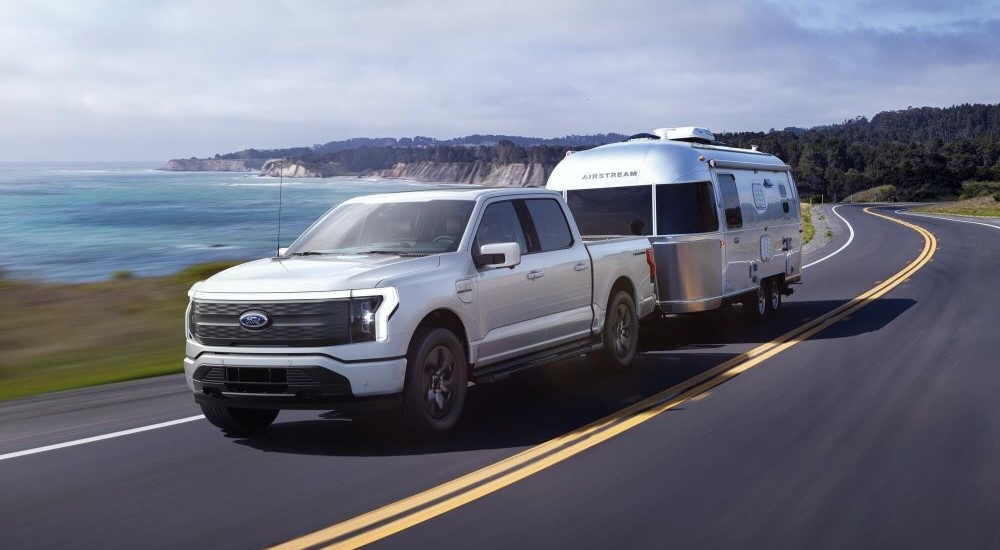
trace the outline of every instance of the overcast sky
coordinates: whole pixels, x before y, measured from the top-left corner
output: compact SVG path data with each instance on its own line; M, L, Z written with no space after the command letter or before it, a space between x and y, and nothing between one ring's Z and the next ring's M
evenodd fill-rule
M475 133L498 133L546 137L615 131L629 134L662 126L700 125L719 131L756 130L832 123L885 110L1000 101L1000 1L870 0L810 3L782 0L748 2L477 0L445 1L332 0L279 2L184 0L153 2L70 0L65 2L0 0L0 160L163 160L174 157L205 156L242 149L307 145L358 136L427 136L447 138Z

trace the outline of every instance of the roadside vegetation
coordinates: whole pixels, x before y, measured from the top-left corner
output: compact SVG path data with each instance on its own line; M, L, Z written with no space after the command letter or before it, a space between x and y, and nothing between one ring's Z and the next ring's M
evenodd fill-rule
M938 203L915 209L914 212L938 213L975 216L1000 217L1000 181L967 181L962 186L958 201Z
M802 213L803 233L803 245L808 243L814 238L815 230L812 220L811 204L807 202L800 202L800 212Z
M894 185L882 185L876 187L855 193L845 198L842 202L886 202L895 201L897 196L897 191Z
M238 262L219 262L194 266L171 276L137 278L129 276L117 276L108 281L80 284L52 284L0 279L0 301L8 313L0 318L0 347L5 351L0 357L0 400L59 390L69 389L171 373L181 372L184 349L183 319L187 301L186 293L192 284Z
M912 209L913 212L934 213L975 216L996 217L1000 217L1000 192L997 196L989 195L952 202L939 203L918 208Z

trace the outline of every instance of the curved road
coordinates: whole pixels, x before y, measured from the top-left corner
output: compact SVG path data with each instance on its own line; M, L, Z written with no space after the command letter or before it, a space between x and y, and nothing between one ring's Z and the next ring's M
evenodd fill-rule
M630 373L611 375L592 370L584 361L572 361L471 389L468 414L456 435L438 444L396 445L351 423L306 412L285 412L265 435L253 439L225 438L204 420L189 418L198 412L180 377L174 376L62 393L0 405L0 540L6 548L250 548L277 545L301 549L337 541L385 548L636 547L721 548L1000 548L1000 359L996 352L1000 323L1000 229L946 220L875 211L928 229L934 237L844 204L836 210L854 227L855 240L838 254L810 267L778 319L763 325L748 325L737 312L718 312L645 326L641 339L643 351ZM187 421L142 432L29 454L22 451L180 419ZM805 260L813 262L843 247L847 230ZM852 302L875 287L882 293ZM805 335L799 327L824 320ZM736 370L717 376L723 363Z

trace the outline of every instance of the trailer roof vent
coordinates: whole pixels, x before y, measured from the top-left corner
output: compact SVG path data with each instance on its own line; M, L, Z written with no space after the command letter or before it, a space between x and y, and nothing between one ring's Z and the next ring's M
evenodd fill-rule
M649 139L658 140L662 138L657 135L648 133L640 133L629 136L625 141L629 141L643 139Z
M653 130L653 133L663 139L678 141L692 142L710 144L715 141L715 136L709 129L696 127L681 127L677 128L660 128Z

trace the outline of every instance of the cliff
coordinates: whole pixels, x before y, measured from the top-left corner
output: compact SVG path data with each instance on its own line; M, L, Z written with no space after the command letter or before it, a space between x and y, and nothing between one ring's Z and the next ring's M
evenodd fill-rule
M237 172L248 172L255 171L260 169L264 161L260 159L172 159L167 162L162 169L166 171L214 171Z
M432 161L398 162L390 169L349 171L336 162L311 162L307 159L269 159L173 159L162 168L169 171L221 171L258 172L262 176L296 178L320 178L336 176L363 175L404 179L426 182L473 184L500 187L543 187L555 163L529 162L500 163L485 161L461 162L438 162Z
M282 159L272 159L264 162L260 170L260 176L299 178L305 177L314 178L328 177L323 172L309 168L295 162Z
M500 187L543 187L554 166L540 163L519 163L499 164L487 162L437 162L425 161L410 163L398 163L391 169L373 171L371 175L380 177L408 179L427 182L461 183Z

